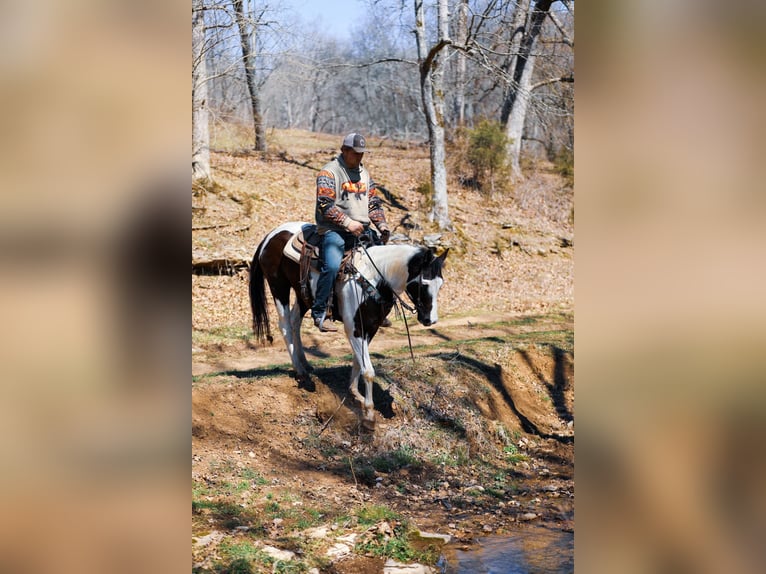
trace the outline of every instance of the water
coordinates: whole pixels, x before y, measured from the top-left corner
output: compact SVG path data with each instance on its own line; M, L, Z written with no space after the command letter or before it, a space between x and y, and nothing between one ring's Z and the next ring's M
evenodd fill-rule
M508 536L480 538L478 545L466 551L448 547L444 549L447 561L446 574L569 574L574 572L574 537L573 533L539 527L520 531Z

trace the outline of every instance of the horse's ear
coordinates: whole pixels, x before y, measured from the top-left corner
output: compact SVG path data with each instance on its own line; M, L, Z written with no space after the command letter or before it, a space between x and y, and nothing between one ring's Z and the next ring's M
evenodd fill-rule
M440 260L443 264L445 260L447 255L449 252L449 248L446 248L444 252L439 256L436 258Z

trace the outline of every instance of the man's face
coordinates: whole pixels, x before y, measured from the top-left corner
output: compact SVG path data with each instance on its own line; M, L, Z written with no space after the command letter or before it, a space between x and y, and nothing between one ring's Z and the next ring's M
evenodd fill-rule
M364 153L360 153L356 152L351 148L342 148L342 155L344 162L349 168L354 169L358 168L362 160Z

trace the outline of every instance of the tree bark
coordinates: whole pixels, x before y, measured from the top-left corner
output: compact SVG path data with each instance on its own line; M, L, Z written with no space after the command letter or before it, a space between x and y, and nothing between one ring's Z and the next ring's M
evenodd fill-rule
M536 55L534 49L543 22L554 0L537 0L529 15L518 50L518 55L513 57L511 85L504 105L503 114L508 113L505 127L508 140L506 151L507 159L511 169L512 178L516 180L523 179L520 163L521 148L524 125L529 104ZM514 25L518 22L515 13L514 18ZM517 9L521 8L521 2ZM516 33L514 28L514 39Z
M192 48L193 58L192 81L192 181L211 179L209 137L209 117L207 89L207 74L205 42L206 38L204 15L204 8L202 0L193 0L192 23Z
M508 78L501 116L501 124L507 125L513 103L517 94L513 81L517 64L521 49L522 41L526 32L526 24L530 8L530 0L518 0L513 16L511 26L511 35L508 46L508 56L507 60L502 68Z
M466 64L466 57L464 51L459 51L457 55L455 112L457 125L461 127L465 125L465 98L466 76L467 67ZM467 37L468 0L460 0L458 7L457 27L456 34L458 44L465 46Z
M429 221L435 221L440 229L445 230L452 229L452 223L449 217L448 206L444 125L444 93L441 51L449 44L447 0L439 0L437 25L439 40L429 51L426 45L424 0L414 0L416 27L415 31L419 60L421 95L429 134L431 169L432 204L429 216Z
M260 96L255 74L255 40L257 28L257 22L248 24L243 6L243 0L232 0L232 4L235 11L239 33L248 92L250 97L255 138L254 149L258 151L266 151L267 147L264 133L262 116L260 109Z

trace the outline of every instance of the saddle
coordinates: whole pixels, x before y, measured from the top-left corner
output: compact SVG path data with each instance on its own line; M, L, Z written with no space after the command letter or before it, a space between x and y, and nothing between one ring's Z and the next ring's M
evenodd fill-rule
M313 224L306 224L301 226L301 231L294 235L292 239L284 246L283 253L286 257L299 264L301 294L305 301L311 301L309 283L309 277L312 270L319 273L320 267L319 246L321 241L321 237L317 230L317 226ZM350 262L353 255L353 250L347 250L343 258L338 275L339 280L343 275L352 273ZM380 244L376 235L369 234L370 244ZM328 316L331 316L335 298L333 294L331 303L328 310Z
M309 256L309 261L318 264L319 258L319 245L322 238L317 231L317 225L306 224L301 227L301 231L293 236L292 240L287 243L283 250L284 255L295 262L301 264L305 254Z

